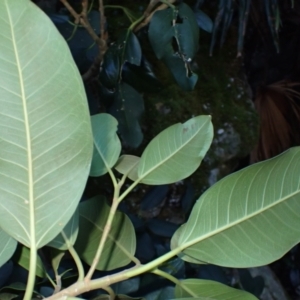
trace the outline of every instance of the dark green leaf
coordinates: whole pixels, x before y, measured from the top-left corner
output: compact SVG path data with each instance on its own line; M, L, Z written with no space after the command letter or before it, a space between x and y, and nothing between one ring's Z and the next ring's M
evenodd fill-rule
M140 211L144 211L155 208L156 207L160 205L166 197L169 191L169 186L167 185L159 185L161 186L156 186L150 189L142 199L140 205Z
M252 277L248 269L238 269L239 276L239 282L243 290L255 295L255 296L259 297L263 291L265 284L264 278L261 276Z
M146 295L145 298L148 300L163 300L172 299L174 296L174 287L168 286L158 290L157 290Z
M108 114L102 113L103 114L98 114L91 117L92 128L93 132L94 145L94 149L91 167L90 176L99 176L103 175L107 173L109 169L113 167L117 161L121 152L121 144L116 132L118 124L115 118Z
M19 244L15 253L13 257L14 262L15 261L21 266L27 270L29 270L30 254L30 249L20 244ZM36 275L37 276L43 278L46 276L44 266L40 257L38 256L37 256Z
M176 284L175 292L176 298L187 297L191 297L191 293L186 290L188 290L200 297L202 297L215 300L232 299L254 300L258 300L256 297L244 291L240 290L234 289L223 284L208 280L196 279L187 279L181 281L180 286ZM185 289L182 288L185 287Z
M175 232L178 229L179 225L164 220L156 219L150 219L146 224L149 231L158 236L164 237L167 238L171 238L172 236Z
M122 62L121 64L118 46L118 44L114 44L109 47L104 56L100 71L99 77L101 84L108 88L112 89L118 84L120 75L121 68Z
M98 247L106 222L110 209L103 198L99 197L95 197L87 201L80 203L79 208L80 219L79 222L79 232L75 247L75 248L80 256L87 264L91 265ZM100 260L97 266L97 270L112 270L126 265L131 262L131 257L135 254L136 241L134 229L132 223L126 215L120 212L116 212L114 219L111 226L111 230L109 234Z
M119 35L118 40L114 44L109 47L104 56L100 72L100 82L108 88L113 88L120 82L121 78L121 73L123 66L125 62L139 66L141 61L142 54L140 44L137 38L133 32L129 29L124 31Z
M213 23L209 16L206 14L201 10L196 10L195 13L196 20L199 27L204 30L210 33L212 32L213 27Z
M189 62L187 61L182 60L182 59L178 54L174 54L172 55L166 55L163 59L164 62L168 67L171 72L177 83L182 89L186 91L190 91L193 90L196 84L198 79L198 75L197 75L191 71Z
M129 84L135 89L140 92L157 92L162 89L162 85L153 72L152 68L149 62L144 58L143 58L140 66L133 65L128 63L124 64L122 72L122 77L123 81Z
M176 21L174 28L174 36L177 41L179 54L184 58L182 60L191 61L197 51L199 47L199 28L194 13L188 5L182 2L178 7L178 13Z
M144 111L144 102L142 96L135 90L130 86L125 83L120 83L117 91L115 95L115 100L113 104L109 109L109 111L118 121L118 131L121 136L126 144L132 147L138 147L142 141L143 136L139 122L141 115Z
M126 34L126 37L123 42L125 45L125 50L121 61L124 63L126 61L130 63L131 64L139 66L141 63L141 59L142 55L141 48L140 44L135 34L130 30L128 30Z
M67 242L65 239L62 234L63 233L60 233L49 243L46 245L57 249L63 250L65 250L69 249L70 245L74 245L75 242L78 234L78 221L79 217L78 210L77 208L76 210L71 218L64 228L63 231L67 239Z
M175 12L170 8L167 9L156 11L153 16L150 23L149 28L148 36L153 49L158 59L161 59L165 54L166 47L167 47L171 44L174 33L173 26L173 20L175 16Z
M0 299L3 300L10 300L15 298L19 296L17 294L7 293L0 293Z

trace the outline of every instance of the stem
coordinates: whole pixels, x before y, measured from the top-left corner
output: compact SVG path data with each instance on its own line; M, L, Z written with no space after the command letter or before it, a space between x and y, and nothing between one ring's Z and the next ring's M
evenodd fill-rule
M109 215L104 228L102 237L101 238L97 251L92 264L85 278L84 282L89 282L96 268L99 261L104 248L105 243L111 228L112 222L118 206L118 201L115 201L116 198L117 200L117 196L115 199L115 195L114 194L114 199L110 210ZM115 194L119 193L119 190L118 186L115 190Z
M103 0L99 0L99 4L100 20L100 36L103 40L105 33L105 27L106 19L104 11L105 11L105 8L103 4Z
M130 185L118 198L118 203L119 203L134 189L140 182L143 178L139 178Z
M145 16L142 16L130 25L129 29L132 30L145 19Z
M172 282L176 285L181 287L184 290L189 293L192 297L196 298L199 296L196 294L183 284L182 284L180 280L179 280L175 277L168 273L158 269L156 269L151 272L152 273L158 275L167 279Z
M149 263L145 265L139 265L112 275L109 275L101 278L95 279L89 281L83 280L85 281L78 282L63 290L58 293L47 298L49 300L66 299L67 296L75 296L91 290L99 289L105 287L109 286L120 281L126 280L144 273L153 271L155 269L161 264L170 259L181 252L183 250L179 247L162 256Z
M64 231L62 230L61 234L63 237L68 247L68 250L72 257L76 265L78 272L78 278L77 282L83 280L85 275L83 266L81 260L73 246L70 242Z
M109 300L114 300L116 296L112 288L110 287L102 287L103 291L104 290L109 294L110 298Z
M30 300L32 297L33 292L34 288L36 272L37 260L37 250L35 244L33 244L32 246L31 244L30 255L30 261L28 278L26 287L26 291L24 296L24 300Z

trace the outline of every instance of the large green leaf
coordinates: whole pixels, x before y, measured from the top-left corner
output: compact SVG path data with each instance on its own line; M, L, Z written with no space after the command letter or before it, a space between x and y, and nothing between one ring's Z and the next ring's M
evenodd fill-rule
M101 176L108 172L108 168L112 168L117 161L121 152L121 144L116 132L117 132L117 126L118 124L115 118L108 114L98 114L91 117L92 126L94 141L94 150L91 168L90 172L90 176Z
M192 174L197 169L210 146L213 135L213 128L210 116L199 116L193 118L182 124L181 123L171 126L156 136L148 145L144 151L138 166L138 177L143 184L155 185L166 184L176 182L185 178Z
M79 232L77 240L75 244L75 248L80 256L87 264L91 265L100 242L110 209L103 198L99 197L95 197L87 201L80 203L79 210L80 217L79 222ZM102 255L97 267L98 270L112 270L126 265L131 262L131 257L134 255L136 246L136 241L134 229L132 223L126 215L120 212L116 212L114 219L111 226L111 230L106 241Z
M300 241L300 148L296 147L275 158L251 166L233 174L218 182L204 193L196 203L187 223L180 227L174 235L171 242L172 249L179 248L183 250L183 254L194 259L218 265L233 267L251 267L267 264L279 258Z
M17 246L17 241L10 236L0 228L0 267L9 260L15 251Z
M223 284L209 280L195 279L181 280L181 286L177 285L176 284L175 293L176 298L187 297L191 295L185 290L181 287L184 287L195 294L203 299L221 300L232 299L254 300L257 299L255 296L247 292L229 287Z
M29 247L34 245L41 247L49 242L62 230L73 214L78 204L89 172L92 147L91 129L84 89L81 78L65 42L49 19L38 7L28 0L2 0L0 4L0 106L1 110L0 131L0 226L15 239Z
M62 232L57 235L54 239L47 244L47 246L62 250L68 250L70 246L70 245L74 245L77 238L78 233L78 229L79 215L78 209L76 209L75 212L69 221L63 229L63 235Z

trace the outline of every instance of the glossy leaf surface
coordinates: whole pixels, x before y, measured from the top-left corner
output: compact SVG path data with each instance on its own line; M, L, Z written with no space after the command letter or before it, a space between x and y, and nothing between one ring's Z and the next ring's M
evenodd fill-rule
M1 110L0 131L0 227L25 246L35 245L41 247L53 239L62 229L74 213L84 188L89 170L92 151L91 129L84 89L81 78L65 42L53 24L39 8L32 1L14 0L0 1L0 26L1 30L0 41L0 106Z
M257 299L256 297L244 291L235 289L214 281L198 279L188 279L180 281L182 286L183 286L198 296L203 298L198 298L201 299L226 300L234 299L253 300ZM185 297L191 296L188 292L178 285L176 285L175 292L176 298Z
M193 118L182 124L181 123L171 126L159 134L148 144L141 157L138 168L138 177L142 183L153 185L158 185L172 183L176 182L185 178L192 174L197 169L210 146L213 135L213 128L210 116L199 116Z
M218 265L232 267L253 267L268 264L279 258L300 241L300 147L295 147L272 159L251 166L233 174L221 180L205 192L196 203L187 223L180 227L173 237L171 243L172 249L179 247L184 250L182 259L190 258Z
M82 259L89 265L92 263L101 238L110 209L103 198L99 197L95 197L87 201L80 203L79 208L80 219L79 222L79 232L75 247L75 248ZM132 224L128 217L124 214L118 211L115 215L108 238L105 244L103 253L97 266L97 270L110 270L127 265L131 261L130 257L134 256L136 245L135 232Z
M118 124L115 118L108 114L102 113L104 114L98 114L91 117L92 126L94 141L94 149L91 168L90 172L90 176L101 176L108 172L108 168L112 168L117 161L121 152L121 144L116 132Z

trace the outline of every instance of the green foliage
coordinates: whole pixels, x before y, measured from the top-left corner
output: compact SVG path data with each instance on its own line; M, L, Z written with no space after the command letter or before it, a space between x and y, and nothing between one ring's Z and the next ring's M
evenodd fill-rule
M197 82L198 76L191 71L190 64L198 49L199 29L194 14L190 7L184 3L181 3L178 7L170 8L161 11L157 11L152 18L149 28L149 39L157 58L162 59L171 71L177 83L185 90L192 90ZM174 39L176 45L174 47Z
M0 201L0 227L15 239L28 247L42 247L52 240L63 228L75 211L81 196L89 169L91 152L91 132L84 90L80 76L64 41L48 18L30 1L1 1L0 5L1 17L0 21L1 33L0 46L7 49L0 58L1 74L0 92L1 96L1 170L0 179L2 183ZM72 189L75 185L79 189Z
M248 267L261 265L275 260L280 257L299 241L300 147L294 148L275 158L249 167L225 178L206 191L194 206L188 221L177 230L171 239L171 250L143 265L136 256L136 237L133 223L126 214L117 210L122 201L140 184L157 185L177 182L191 175L200 165L212 142L213 128L210 116L195 116L183 123L168 127L150 142L140 157L125 154L121 156L121 144L117 133L117 121L113 116L106 114L96 114L90 120L83 84L66 44L48 18L28 0L3 0L0 4L0 45L3 50L0 57L0 101L2 117L0 123L0 246L0 264L4 264L14 254L15 261L29 271L27 286L17 284L8 286L15 292L0 295L1 299L11 299L25 290L24 300L31 299L33 294L37 294L36 276L43 277L53 288L46 286L37 290L47 299L75 299L90 290L102 290L104 295L99 295L97 299L121 299L135 299L121 294L121 287L113 289L116 284L149 272L171 281L177 287L167 287L147 295L147 299L226 299L231 298L258 299L243 290L237 290L215 282L196 279L178 280L175 274L184 264L182 260L195 263L212 263L223 266ZM112 182L113 196L99 195L87 200L80 201L89 173L93 176L108 174ZM174 28L180 32L182 26L191 26L189 9L183 4L176 8L168 8L173 15L172 20L185 19ZM117 66L118 75L129 50L136 47L137 39L127 30L124 51ZM66 275L70 270L60 270L66 251L76 264L71 276ZM46 260L51 262L55 277L43 267ZM95 279L95 270L111 271ZM138 63L140 57L126 58L133 64ZM46 258L37 255L38 248L48 254ZM123 82L118 82L119 88L131 89ZM122 118L131 118L129 109ZM140 110L132 107L132 114L138 114ZM181 48L181 37L174 35ZM194 53L196 48L186 50ZM85 274L85 264L89 269Z

